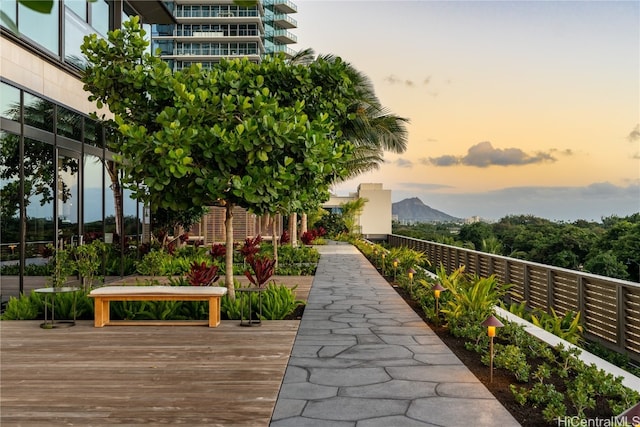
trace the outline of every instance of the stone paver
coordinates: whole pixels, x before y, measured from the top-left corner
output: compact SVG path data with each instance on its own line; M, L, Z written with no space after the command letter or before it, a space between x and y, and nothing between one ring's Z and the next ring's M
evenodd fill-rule
M271 421L271 427L306 426L356 427L469 426L520 426L509 413L412 310L356 248L346 244L333 244L318 247L321 257Z

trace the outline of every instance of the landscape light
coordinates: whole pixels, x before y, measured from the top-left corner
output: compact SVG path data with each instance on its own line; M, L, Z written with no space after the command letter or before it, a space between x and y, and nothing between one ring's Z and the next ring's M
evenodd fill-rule
M434 292L435 301L435 305L436 325L440 324L439 323L439 300L441 293L441 292L446 291L446 287L445 289L438 281L432 288Z
M493 345L493 340L496 334L496 328L502 327L504 326L495 316L491 315L480 325L487 327L487 333L490 338L490 382L492 382L493 374L493 360L494 356Z

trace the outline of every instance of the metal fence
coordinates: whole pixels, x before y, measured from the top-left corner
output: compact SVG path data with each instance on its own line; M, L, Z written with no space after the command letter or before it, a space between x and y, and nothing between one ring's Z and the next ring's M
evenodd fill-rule
M403 246L425 253L433 266L443 266L449 274L461 265L465 265L465 272L483 277L494 275L500 283L513 285L513 291L522 298L513 298L514 302L526 301L529 308L543 310L549 312L552 307L558 315L563 315L569 311L580 311L586 338L600 343L605 346L627 355L635 361L640 361L640 284L633 282L581 272L453 246L396 235L388 235L388 244L393 247Z

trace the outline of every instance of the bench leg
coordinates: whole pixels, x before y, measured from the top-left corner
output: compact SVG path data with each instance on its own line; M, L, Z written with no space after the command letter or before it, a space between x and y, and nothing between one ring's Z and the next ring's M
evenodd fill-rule
M109 322L110 316L110 306L109 300L104 300L101 298L95 298L94 311L94 327L98 328L102 327Z
M220 296L214 296L209 298L209 327L216 327L219 325L221 316L220 313L221 309L220 304Z

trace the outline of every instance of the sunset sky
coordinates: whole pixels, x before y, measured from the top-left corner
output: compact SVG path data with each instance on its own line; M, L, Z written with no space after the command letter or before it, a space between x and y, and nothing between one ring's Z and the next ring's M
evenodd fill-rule
M296 50L312 47L316 53L338 55L371 78L380 101L394 113L410 119L408 151L400 155L387 153L381 169L336 186L333 191L342 196L354 191L360 183L379 182L392 191L393 202L409 197L419 197L425 204L457 217L479 216L496 220L510 214L530 214L554 220L571 221L578 219L597 220L612 215L624 216L640 211L640 1L345 1L297 0L298 13L291 16L298 21Z

